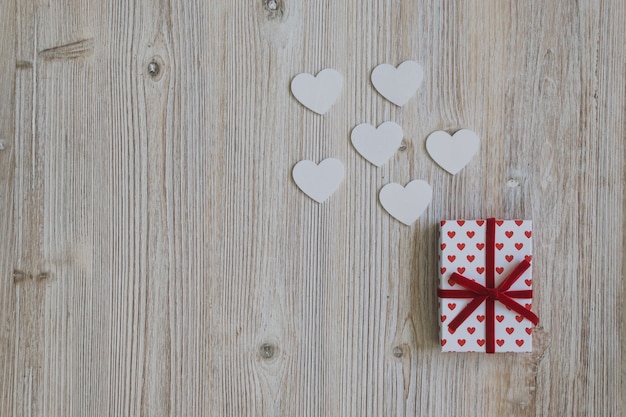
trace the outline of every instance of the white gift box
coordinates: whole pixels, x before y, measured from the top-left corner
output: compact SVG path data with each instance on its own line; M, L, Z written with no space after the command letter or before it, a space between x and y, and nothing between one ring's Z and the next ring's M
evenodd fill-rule
M532 352L532 328L538 319L530 310L532 301L532 222L528 220L489 220L445 220L440 222L440 270L439 296L441 348L443 352Z

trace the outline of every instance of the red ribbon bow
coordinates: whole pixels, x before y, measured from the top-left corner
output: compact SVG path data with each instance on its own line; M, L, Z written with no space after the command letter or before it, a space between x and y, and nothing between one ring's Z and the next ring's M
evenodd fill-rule
M495 219L487 219L486 244L486 285L484 286L455 272L451 276L449 280L466 288L468 290L452 290L438 289L438 297L443 298L473 298L447 326L454 332L484 301L486 305L486 353L495 353L495 301L498 301L532 322L534 326L538 324L538 317L512 298L532 298L532 290L510 291L510 287L515 283L530 266L530 262L523 260L504 280L499 286L495 288L495 260Z

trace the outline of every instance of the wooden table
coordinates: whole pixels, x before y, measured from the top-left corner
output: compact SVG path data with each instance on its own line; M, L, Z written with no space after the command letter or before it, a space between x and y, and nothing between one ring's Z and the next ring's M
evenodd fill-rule
M624 390L622 290L624 264L625 8L623 1L333 1L34 1L0 0L0 416L16 416L619 416ZM535 310L540 317L532 354L443 354L439 353L437 298L437 222L445 218L485 218L533 218ZM474 129L483 140L479 156L453 177L432 162L423 144L430 131ZM389 119L403 125L406 147L381 169L367 163L351 146L348 133L358 123L378 124ZM412 227L404 226L382 210L377 196L383 184L424 179L434 187L433 203ZM402 109L383 99L371 86L369 74L380 63L398 64L408 58L423 64L425 76L417 95ZM316 204L296 188L290 171L300 159L320 160L332 156L344 161L345 182L325 204ZM302 107L289 92L290 80L301 71L313 73L330 66L345 77L340 99L321 117Z

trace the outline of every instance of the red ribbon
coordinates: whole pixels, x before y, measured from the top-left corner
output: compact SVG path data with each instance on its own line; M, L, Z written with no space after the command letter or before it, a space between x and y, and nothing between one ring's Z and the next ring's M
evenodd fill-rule
M538 324L538 317L512 298L532 298L532 290L510 291L510 287L517 281L530 266L529 262L524 260L509 274L499 286L495 288L495 231L496 223L495 219L487 219L486 242L486 285L484 286L455 272L450 276L450 281L466 288L468 290L454 290L438 289L438 297L443 298L470 298L474 299L447 325L454 332L484 301L486 305L486 316L485 320L486 330L486 353L495 353L495 301L498 301L532 322L534 326Z

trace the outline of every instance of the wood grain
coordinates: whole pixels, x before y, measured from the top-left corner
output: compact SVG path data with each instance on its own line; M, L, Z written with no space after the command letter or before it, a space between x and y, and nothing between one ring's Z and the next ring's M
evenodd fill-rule
M564 2L434 1L290 1L34 1L0 0L0 309L0 416L501 416L617 416L624 411L624 325L622 288L625 268L624 143L626 120L625 6L620 0ZM540 316L532 355L440 354L438 344L436 284L436 224L442 218L483 218L488 216L534 219L534 308ZM460 173L451 177L427 156L423 141L434 129L453 131L466 126L482 136L481 153ZM378 124L390 119L403 125L407 147L380 169L366 162L349 144L349 131L358 123ZM416 97L401 109L386 101L369 84L370 71L380 62L397 63L414 58L424 66L425 80ZM407 228L386 214L376 199L382 185L425 178L434 188L433 203L415 225ZM339 190L322 206L305 197L290 179L291 168L300 159L320 160L332 156L344 161L347 177ZM298 104L288 90L293 75L335 67L346 78L342 94L328 114L320 117Z

